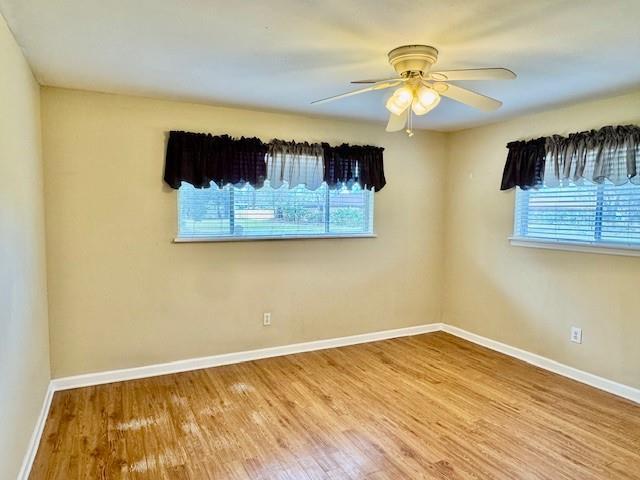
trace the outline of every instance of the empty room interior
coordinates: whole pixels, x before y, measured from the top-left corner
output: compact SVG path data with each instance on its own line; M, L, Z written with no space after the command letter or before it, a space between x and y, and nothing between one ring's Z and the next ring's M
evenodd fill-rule
M484 0L450 1L280 0L250 1L0 0L0 480L152 479L263 480L540 479L555 480L640 479L640 3L636 0Z

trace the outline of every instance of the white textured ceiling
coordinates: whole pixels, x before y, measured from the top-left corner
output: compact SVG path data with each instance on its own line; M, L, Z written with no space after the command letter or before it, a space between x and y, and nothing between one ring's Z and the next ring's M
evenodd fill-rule
M175 98L209 103L384 121L386 117L381 91L318 106L309 105L313 100L350 90L349 80L393 75L385 54L398 45L420 43L432 45L440 50L439 69L504 66L518 73L518 80L507 82L466 82L461 84L504 101L502 109L489 115L445 98L437 109L417 122L416 127L449 130L493 122L501 118L600 95L609 95L640 86L640 0L388 0L264 0L0 0L0 7L41 84L100 91Z

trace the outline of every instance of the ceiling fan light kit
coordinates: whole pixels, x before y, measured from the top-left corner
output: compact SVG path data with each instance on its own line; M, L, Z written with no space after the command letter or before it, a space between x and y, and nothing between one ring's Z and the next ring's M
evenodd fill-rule
M431 68L438 58L438 50L432 46L422 45L406 45L391 50L388 55L389 62L398 74L397 78L352 81L356 84L370 84L370 86L342 94L312 102L316 104L332 101L366 92L398 87L387 101L385 105L390 114L386 130L390 132L403 130L408 123L407 133L412 137L411 114L424 115L438 106L443 96L484 111L492 111L498 109L503 103L494 99L447 82L462 80L507 80L517 78L514 72L504 68L491 68L438 71L432 72Z
M399 115L403 112L412 104L414 97L414 93L411 89L406 86L403 86L394 91L392 95L386 103L386 107L390 112L394 114Z
M440 102L441 97L436 91L431 88L422 85L415 91L415 97L412 104L412 110L415 115L421 116L426 114L435 108Z

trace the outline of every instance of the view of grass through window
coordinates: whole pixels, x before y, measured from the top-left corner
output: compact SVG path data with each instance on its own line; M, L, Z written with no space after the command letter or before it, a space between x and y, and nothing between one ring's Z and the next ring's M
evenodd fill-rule
M179 238L270 237L359 236L373 233L373 191L363 189L356 183L350 190L345 187L331 191L324 182L317 190L308 190L302 184L291 189L286 185L277 189L271 188L268 181L259 190L247 184L241 187L229 185L222 188L213 183L206 189L197 189L184 182L178 192Z

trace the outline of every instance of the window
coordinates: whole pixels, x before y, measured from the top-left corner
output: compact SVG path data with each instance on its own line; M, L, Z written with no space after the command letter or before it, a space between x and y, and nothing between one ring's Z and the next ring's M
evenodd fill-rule
M517 189L516 196L514 235L513 240L527 240L565 244L589 245L599 247L630 249L640 249L640 185L629 183L617 187L606 180L603 184L570 185L559 187L545 187L535 190L525 190Z
M290 189L286 183L274 190L267 180L262 188L256 189L249 185L238 187L230 185L220 188L214 183L207 189L197 189L183 182L178 192L178 241L265 239L341 237L358 237L373 236L374 191L362 189L357 183L350 190L345 187L331 191L324 182L317 190L307 190L303 184Z

